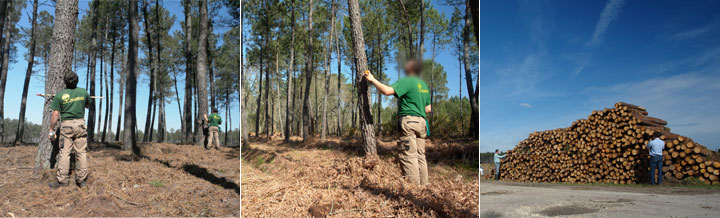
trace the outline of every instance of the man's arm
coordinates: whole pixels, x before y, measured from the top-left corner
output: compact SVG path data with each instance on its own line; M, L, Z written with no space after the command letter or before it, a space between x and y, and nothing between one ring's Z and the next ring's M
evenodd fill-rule
M432 111L431 105L427 105L425 108L425 113L428 114L426 113L431 113Z
M60 111L54 110L53 110L50 122L50 127L49 132L50 132L49 136L51 140L54 140L56 137L54 133L55 133L55 127L60 116Z
M382 94L387 96L395 94L395 92L393 88L384 84L383 84L379 81L375 79L373 75L367 71L366 72L364 75L364 78L369 82L375 86Z

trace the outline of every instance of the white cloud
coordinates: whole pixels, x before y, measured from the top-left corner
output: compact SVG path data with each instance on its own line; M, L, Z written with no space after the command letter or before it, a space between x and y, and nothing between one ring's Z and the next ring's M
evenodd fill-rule
M697 28L683 31L679 32L676 33L667 38L667 41L684 40L694 39L695 38L699 36L710 32L717 29L720 25L720 18L714 20L708 24Z
M608 0L602 12L598 21L592 38L587 44L589 46L594 46L600 43L605 33L611 22L613 22L618 16L625 1L621 0Z
M520 103L519 105L523 107L529 108L533 108L533 105L532 105L528 103Z

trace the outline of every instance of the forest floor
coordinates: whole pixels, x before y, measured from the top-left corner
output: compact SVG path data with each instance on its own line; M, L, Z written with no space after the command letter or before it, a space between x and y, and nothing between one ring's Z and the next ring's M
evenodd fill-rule
M91 144L88 154L89 174L87 187L79 189L72 180L69 186L52 189L48 188L48 183L55 181L55 170L37 171L33 169L37 146L0 147L0 217L39 217L43 216L64 217L115 217L164 216L185 217L240 216L240 187L239 148L229 148L223 147L219 150L206 150L199 146L179 145L163 143L153 143L141 145L141 157L135 157L128 151L119 150L120 144ZM69 177L74 181L74 174Z
M378 158L363 158L359 138L330 138L322 142L318 138L312 143L300 143L301 138L293 138L291 142L285 143L278 136L271 140L256 140L242 150L242 202L243 216L254 217L446 217L478 217L478 144L477 140L433 140L429 142L426 151L429 167L430 184L424 187L415 186L404 181L393 153L396 142L391 138L384 138L378 142Z

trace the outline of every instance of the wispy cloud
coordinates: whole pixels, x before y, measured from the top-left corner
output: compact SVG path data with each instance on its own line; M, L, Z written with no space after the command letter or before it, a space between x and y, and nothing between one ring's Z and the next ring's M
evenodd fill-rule
M602 12L598 21L592 38L587 44L587 46L594 46L602 42L605 33L607 29L612 22L617 19L624 3L624 0L608 0Z
M598 22L596 24L595 30L592 37L585 45L586 49L590 50L582 54L577 58L576 63L578 64L574 71L572 72L571 76L574 77L578 76L585 68L590 62L592 54L598 45L602 43L605 34L608 28L613 21L616 20L620 13L624 4L624 0L608 0L603 10L600 15Z
M532 105L528 103L520 103L519 105L526 108L533 108L533 105Z
M720 18L716 19L715 19L711 22L703 26L692 29L686 30L672 34L671 36L666 39L666 41L672 41L687 40L697 38L697 37L713 31L718 29L719 26L720 28Z

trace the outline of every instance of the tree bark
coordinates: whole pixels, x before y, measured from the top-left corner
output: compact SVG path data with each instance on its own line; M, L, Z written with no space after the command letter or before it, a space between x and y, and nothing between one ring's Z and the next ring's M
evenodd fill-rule
M351 33L353 40L353 53L357 62L357 70L358 74L356 79L359 87L358 94L360 109L360 129L362 134L363 144L363 149L366 156L373 156L377 155L376 141L374 133L372 114L370 108L369 90L367 81L363 78L363 74L361 73L367 71L367 61L365 53L365 48L363 36L361 20L358 2L357 0L348 0L348 7L350 16L351 28Z
M309 0L308 31L309 38L308 36L307 51L306 55L308 60L306 60L305 79L306 77L305 86L303 104L303 142L309 142L313 134L310 130L311 121L310 114L309 102L311 83L312 79L314 75L313 64L313 42L314 34L312 24L313 4L313 0Z
M138 10L137 6L138 0L130 0L128 12L130 37L129 44L127 73L126 86L126 92L124 109L125 113L124 132L124 137L123 150L132 150L135 155L139 155L140 151L137 145L137 141L136 132L137 124L135 107L136 103L137 70L138 39L139 32L138 23Z
M30 50L30 54L28 59L28 63L23 88L21 104L18 121L19 120L15 139L12 145L16 145L22 142L22 138L24 130L25 115L26 111L26 106L29 84L30 80L33 70L34 60L36 52L36 47L35 32L37 16L38 0L33 0L32 4L33 9L31 21L31 26L30 43L31 45ZM1 91L4 93L4 90Z
M265 113L264 117L265 117L264 129L266 136L270 139L271 134L270 129L272 124L272 120L270 119L269 112L271 109L269 103L269 91L271 87L270 78L270 64L269 49L270 51L269 42L271 37L270 34L270 26L269 22L265 25L264 44L266 52L264 53L263 57L267 57L267 65L265 69L265 94L264 98L265 106ZM271 15L268 10L268 6L266 4L265 8L267 16ZM267 20L271 20L270 16ZM277 50L275 53L277 54ZM262 90L259 91L262 92Z
M150 23L148 16L148 12L147 7L149 3L147 1L149 0L143 0L143 6L144 30L146 34L146 43L148 47L148 54L146 54L148 58L150 63L153 65L150 69L150 80L149 84L147 110L145 124L144 132L142 141L147 142L152 136L152 114L154 114L153 110L154 106L155 82L157 70L153 52L152 33L149 29Z
M331 3L331 24L330 39L328 42L328 47L325 53L326 57L325 58L325 90L323 100L323 112L322 123L321 136L321 140L325 140L327 132L329 128L327 118L327 99L329 91L330 83L330 65L329 61L331 60L332 52L332 46L335 28L335 12L336 9L334 0Z
M159 103L158 122L158 142L164 142L167 140L166 131L165 103L165 96L164 89L160 87L158 94L159 94L158 105ZM156 17L156 43L157 49L156 60L155 64L156 72L162 75L160 71L160 61L162 48L161 43L160 36L163 31L161 26L161 22L162 16L160 13L160 7L159 0L155 0L156 9L155 7Z
M122 123L123 112L119 110L123 105L125 90L123 87L126 83L122 77L123 76L127 74L127 58L125 50L125 44L124 37L120 37L121 54L123 58L122 68L120 77L119 92L119 103L118 105L119 107L117 125L115 135L115 141L120 141L120 134ZM125 32L121 30L121 35Z
M342 136L342 123L341 102L342 90L341 85L342 81L341 64L341 55L339 43L339 39L338 32L341 32L336 30L335 35L335 43L337 59L337 65L338 69L337 74L337 87L338 91L337 96L337 134L338 136Z
M426 5L425 4L425 0L421 0L420 15L420 31L419 44L418 49L416 53L418 57L416 58L421 59L422 59L423 55L424 44L425 24L425 9Z
M185 61L185 77L184 100L184 106L183 121L185 128L184 132L183 143L189 143L191 139L192 135L193 128L192 115L193 104L192 97L193 94L192 89L192 68L191 64L192 60L192 53L191 49L192 33L191 29L192 25L191 18L191 4L190 0L184 0L184 4L185 28L185 41L184 45Z
M475 138L479 137L478 136L478 125L479 121L478 116L478 112L479 112L477 99L475 96L476 92L472 90L474 89L471 70L469 66L470 60L469 53L470 47L469 43L470 39L470 6L469 0L466 3L466 7L464 19L465 25L463 31L463 56L466 81L471 107L471 122L470 135Z
M75 28L77 20L78 10L78 0L69 0L67 1L58 1L55 7L55 18L52 36L53 45L51 49L50 68L45 79L45 93L52 94L56 93L65 88L63 80L65 72L72 71L72 65L73 53L75 34ZM54 157L57 152L57 139L54 144L44 135L48 132L53 131L57 132L57 130L50 130L51 111L50 110L51 99L46 99L44 103L42 128L45 133L41 138L38 148L37 155L35 161L35 168L39 168L46 169L51 168L54 163Z
M9 60L10 48L10 43L12 40L12 34L11 30L12 26L6 24L3 30L2 28L3 35L5 36L2 40L2 65L0 71L0 143L5 141L4 135L5 137L4 129L5 131L4 122L4 103L5 89L7 82L7 76ZM14 12L14 9L12 5L12 0L6 6L6 16L2 17L5 22L9 22L11 17Z
M91 27L91 44L88 65L89 71L89 75L88 79L90 88L90 95L93 96L95 95L95 70L97 54L97 39L99 7L99 0L93 0L93 7L92 11L93 15ZM87 140L89 142L93 142L95 133L95 123L96 113L95 100L91 98L90 103L88 115L87 130L88 135Z
M201 120L208 112L208 96L206 74L207 76L207 48L208 34L207 0L201 0L199 5L200 17L199 25L200 27L197 61L197 72L196 76L198 93L198 113L196 120ZM197 143L204 144L205 138L201 125L198 125L196 134Z
M290 67L286 75L287 86L286 95L285 125L284 132L284 141L287 142L290 140L291 134L291 128L292 116L290 116L291 94L293 82L293 78L295 61L294 55L295 49L295 0L292 0L291 19L290 18L291 26L291 36L290 59Z
M245 145L249 145L249 137L247 125L247 114L246 101L240 100L243 99L247 100L246 96L245 98L243 87L246 87L247 84L245 83L246 79L245 77L246 73L246 69L247 69L245 65L244 60L242 49L244 42L244 34L241 39L240 48L240 60L239 60L241 68L241 77L238 83L238 91L239 95L238 98L240 107L239 108L241 116L240 122L241 142L241 146Z
M98 131L102 130L101 137L100 141L104 141L105 130L107 130L102 127L107 125L107 120L108 108L107 103L109 94L108 91L108 74L107 70L108 68L107 66L108 62L104 59L106 58L105 53L105 43L107 40L109 29L107 26L109 22L109 17L107 12L106 15L105 26L101 27L105 30L104 36L100 44L100 52L101 56L100 59L101 60L100 67L101 74L100 79L100 94L102 95L103 89L103 80L104 82L105 93L103 96L106 96L104 99L99 100L99 104L98 123L97 129ZM103 100L106 102L105 109L105 117L103 118L102 114L103 106Z
M111 52L110 65L109 78L109 85L106 79L106 87L109 86L109 90L108 109L106 112L105 120L105 124L103 128L102 142L106 142L106 132L109 128L112 132L112 120L114 104L114 71L115 49L115 43L116 41L114 33L111 39ZM113 23L113 33L117 32L116 31L116 27ZM117 134L119 133L114 133Z

